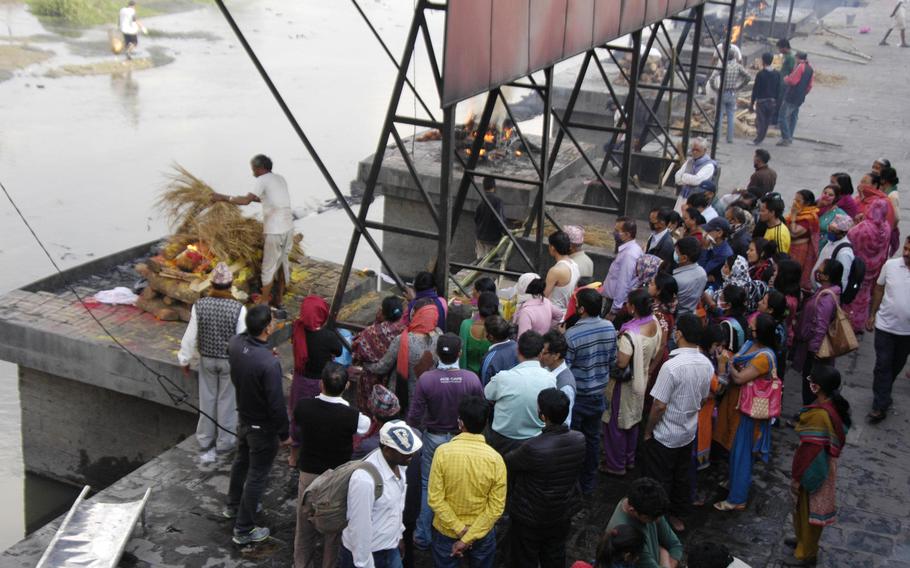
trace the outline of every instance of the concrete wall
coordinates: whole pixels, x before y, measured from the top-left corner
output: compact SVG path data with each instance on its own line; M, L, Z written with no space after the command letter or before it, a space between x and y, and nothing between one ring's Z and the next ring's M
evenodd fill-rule
M85 383L20 366L19 373L24 463L26 471L79 484L88 484L97 489L104 488L179 442L195 431L196 416L187 412Z

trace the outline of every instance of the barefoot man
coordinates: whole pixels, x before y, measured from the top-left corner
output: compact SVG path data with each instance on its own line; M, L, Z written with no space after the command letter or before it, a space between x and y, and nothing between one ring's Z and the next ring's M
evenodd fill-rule
M251 161L252 172L256 180L250 192L243 196L228 196L214 192L212 202L224 201L238 205L247 205L253 202L261 202L263 212L263 228L265 237L261 273L262 288L259 303L265 304L269 303L276 308L281 308L286 284L290 279L290 269L288 257L293 245L293 221L287 184L284 177L272 172L272 162L269 157L260 154L253 157Z

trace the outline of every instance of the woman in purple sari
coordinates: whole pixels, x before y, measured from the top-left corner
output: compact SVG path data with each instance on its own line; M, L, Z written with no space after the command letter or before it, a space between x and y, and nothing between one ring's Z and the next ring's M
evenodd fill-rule
M631 365L631 377L623 382L614 377L608 382L607 391L609 414L604 413L604 460L599 469L604 473L621 476L634 468L639 426L642 416L650 368L657 358L662 346L661 328L653 314L652 299L647 289L639 288L630 293L624 308L633 317L620 328L616 366L620 374Z
M862 285L856 297L846 308L855 332L862 333L869 314L872 289L885 262L888 258L888 251L892 228L888 220L890 202L886 199L873 201L866 210L865 215L862 221L849 230L848 236L854 250L856 257L862 259L865 264L866 270Z

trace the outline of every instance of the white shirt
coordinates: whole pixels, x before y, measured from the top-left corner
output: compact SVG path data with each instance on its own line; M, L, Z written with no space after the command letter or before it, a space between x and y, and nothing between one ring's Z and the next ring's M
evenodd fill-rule
M407 485L406 480L406 467L399 465L397 477L379 450L375 450L363 459L375 466L383 482L383 491L379 499L374 499L375 484L373 478L368 472L361 470L355 471L350 478L347 502L347 514L348 524L342 533L342 545L352 553L354 566L360 568L374 568L372 552L397 548L404 532L403 513Z
M884 293L881 305L876 315L875 328L893 334L905 336L910 335L910 303L907 292L910 288L910 271L903 258L899 257L886 261L877 280L878 285L884 286ZM881 246L887 246L886 242Z
M702 406L702 402L708 397L714 369L710 361L695 348L679 348L672 351L669 358L661 367L651 394L654 399L666 404L667 408L654 428L653 437L660 443L669 448L683 447L695 439L698 422L698 414Z
M363 435L369 431L371 424L370 418L359 412L358 419L357 435ZM329 403L340 404L345 406L349 406L348 401L341 397L337 397L329 396L321 393L316 396L316 398Z
M693 159L689 157L675 175L675 179L676 185L686 185L696 187L703 182L713 178L715 171L713 163L706 164L696 173L691 173L693 168Z
M570 298L575 289L577 282L580 277L580 273L578 265L570 258L565 258L558 261L554 267L561 264L567 266L570 271L570 278L568 283L563 286L554 286L550 294L549 298L552 303L564 312L566 310Z
M576 393L575 389L568 385L564 385L558 389L566 394L569 400L569 411L566 419L564 423L567 426L571 426L572 412L574 404ZM568 369L568 366L564 360L557 368L551 371L553 378L558 382L557 378L559 374Z
M262 205L264 234L285 234L293 229L293 219L288 187L285 179L280 175L269 172L256 178L253 188L250 192L259 198Z
M179 364L182 366L188 365L192 359L198 352L198 345L197 341L198 331L198 321L194 304L191 310L191 316L183 337L181 342L181 346L177 356ZM246 313L246 308L241 306L235 331L236 335L246 331L245 321Z
M120 9L119 14L119 24L121 33L131 35L137 35L139 31L139 27L135 19L136 12L134 7L127 6Z
M843 273L841 285L841 290L845 289L847 284L850 272L855 255L848 236L844 236L843 238L837 241L827 242L820 252L818 259L812 270L811 281L814 289L818 289L819 285L815 278L815 273L821 266L823 262L831 258L834 251L839 245L844 244L851 245L843 247L839 250L835 260L839 261L843 267Z
M592 277L594 267L592 259L583 251L578 251L570 255L570 258L578 265L580 277Z

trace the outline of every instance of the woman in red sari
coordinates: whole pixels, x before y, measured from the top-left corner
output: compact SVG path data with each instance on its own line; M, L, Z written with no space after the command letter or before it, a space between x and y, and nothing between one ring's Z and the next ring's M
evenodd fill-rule
M815 401L801 410L796 431L799 436L799 445L793 457L791 479L791 493L795 501L793 516L795 538L787 539L786 543L794 548L794 556L784 559L783 566L815 566L817 559L822 528L834 523L836 516L836 489L837 463L846 441L846 434L852 423L849 404L838 392L841 382L840 374L834 367L818 364L807 378L811 390L816 396Z
M790 214L786 219L791 236L790 256L802 266L802 276L800 280L800 288L808 293L812 291L811 275L818 256L818 244L820 233L819 210L815 203L815 197L811 191L804 189L797 192L793 201Z
M390 344L402 331L406 324L402 317L404 308L401 298L390 296L384 299L381 307L377 312L375 322L363 330L354 341L352 345L353 365L360 367L379 361L388 349ZM384 375L364 371L358 380L357 397L357 406L360 411L371 416L370 405L374 384L384 384Z
M848 236L854 250L856 257L862 259L865 264L866 270L862 285L855 299L846 308L855 332L863 333L865 323L869 314L871 295L872 290L882 268L888 257L888 247L884 243L889 243L892 229L887 219L887 215L891 202L887 198L873 201L867 208L864 219L848 231Z

